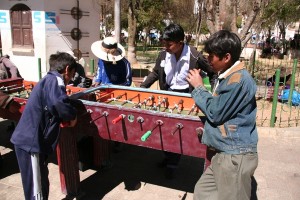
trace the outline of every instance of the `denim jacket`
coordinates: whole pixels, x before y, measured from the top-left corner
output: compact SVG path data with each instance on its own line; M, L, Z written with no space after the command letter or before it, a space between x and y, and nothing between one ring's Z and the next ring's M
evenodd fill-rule
M207 146L212 147L222 152L230 154L241 154L251 152L257 152L258 133L256 127L256 116L257 108L255 96L256 90L256 84L251 76L245 68L243 62L234 67L225 75L223 79L219 80L219 84L213 95L201 86L194 89L191 95L197 105L203 112L206 116L207 120L204 127L204 133L202 137L202 143L206 144Z

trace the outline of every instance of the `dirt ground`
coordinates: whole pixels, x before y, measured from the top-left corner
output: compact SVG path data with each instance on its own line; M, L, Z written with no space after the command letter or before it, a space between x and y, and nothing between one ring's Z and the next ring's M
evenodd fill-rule
M287 127L295 127L299 126L300 118L300 113L299 106L289 106L289 105L285 103L277 102L275 116L274 120L275 119L274 123L275 127L282 127L280 128ZM273 101L272 100L258 99L257 102L257 109L258 107L257 114L257 126L263 127L267 127L271 126L271 121ZM275 112L275 107L274 110Z

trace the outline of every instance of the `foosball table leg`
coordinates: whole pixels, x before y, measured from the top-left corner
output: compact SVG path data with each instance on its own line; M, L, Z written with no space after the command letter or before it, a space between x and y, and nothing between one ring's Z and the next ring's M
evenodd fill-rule
M96 136L98 137L93 137L93 165L97 168L107 167L106 165L110 163L111 145L111 141L105 140Z
M63 128L61 132L59 143L57 149L57 157L59 168L60 175L61 187L62 192L68 196L73 196L75 197L80 195L79 192L80 179L79 174L78 158L77 147L76 135L73 128Z

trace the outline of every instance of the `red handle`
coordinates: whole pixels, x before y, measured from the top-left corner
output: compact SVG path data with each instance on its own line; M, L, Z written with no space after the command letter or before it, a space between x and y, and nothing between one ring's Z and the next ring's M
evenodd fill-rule
M61 129L62 128L70 126L70 122L63 122L61 123L60 124Z
M120 115L118 117L112 120L112 124L115 124L119 121L123 119L123 117L124 116Z

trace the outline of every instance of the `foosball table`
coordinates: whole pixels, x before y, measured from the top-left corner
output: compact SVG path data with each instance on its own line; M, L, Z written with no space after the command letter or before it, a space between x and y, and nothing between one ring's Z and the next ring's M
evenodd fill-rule
M57 150L57 155L60 173L62 193L76 196L79 192L79 188L80 180L79 175L77 145L76 133L80 132L93 137L93 164L98 167L108 156L110 152L110 148L109 141L115 141L128 144L186 155L205 159L205 168L210 162L207 156L207 149L205 145L201 144L201 138L203 131L203 125L205 118L203 114L195 104L190 94L148 89L110 85L102 85L97 87L85 89L86 88L67 87L67 92L71 99L74 99L75 105L78 111L78 120L77 125L73 128L63 128ZM16 101L20 102L22 106L21 112L26 105L26 101L35 84L21 79L10 80L0 81L0 89L12 95ZM0 116L4 118L16 120L21 116L15 116L2 109Z

